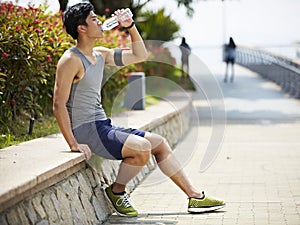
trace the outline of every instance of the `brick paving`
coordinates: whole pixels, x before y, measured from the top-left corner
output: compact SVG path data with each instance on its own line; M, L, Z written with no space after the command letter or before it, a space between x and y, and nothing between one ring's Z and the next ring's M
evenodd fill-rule
M159 170L153 171L131 195L131 201L140 214L137 218L122 218L112 215L105 224L160 224L181 225L205 224L216 225L220 224L229 225L239 224L244 225L263 225L267 224L274 225L300 225L300 109L300 102L285 95L273 84L263 80L252 73L241 68L237 68L238 77L239 81L230 87L220 82L224 95L224 99L227 115L226 127L220 151L214 163L204 172L200 172L200 163L211 138L211 125L205 121L200 119L200 125L192 127L191 131L176 147L175 152L185 166L185 170L196 186L203 190L209 195L224 199L228 203L224 209L210 213L196 214L187 214L187 200L184 194L169 180L163 177ZM243 88L250 85L249 90L253 82L257 90L250 97L242 94ZM203 105L201 99L195 99L194 105ZM248 80L247 85L242 81ZM221 80L221 76L217 78Z
M131 194L131 201L141 214L137 218L129 219L120 218L114 215L110 217L108 224L229 224L257 224L261 225L268 224L284 224L295 225L300 224L300 143L299 136L300 122L291 124L276 124L265 126L255 124L243 125L228 125L226 134L221 151L216 160L209 169L201 174L199 163L202 157L208 138L203 135L197 143L198 149L194 154L190 162L186 165L185 170L196 186L206 191L208 195L218 196L228 202L224 209L212 213L196 214L187 214L187 200L184 194L170 181L162 178L160 171L156 170ZM187 135L184 141L177 146L176 151L185 151L192 143ZM201 127L199 132L209 133L209 127ZM251 141L247 140L251 134Z

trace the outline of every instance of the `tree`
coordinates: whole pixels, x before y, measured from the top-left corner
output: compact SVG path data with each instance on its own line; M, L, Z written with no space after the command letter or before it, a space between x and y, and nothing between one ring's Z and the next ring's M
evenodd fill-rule
M109 17L111 13L115 10L119 8L130 8L133 14L134 18L139 17L143 19L137 25L140 29L144 39L147 40L154 40L169 41L175 38L175 34L179 31L179 26L176 22L172 20L170 16L164 16L165 11L166 10L162 9L155 13L148 11L144 13L141 13L141 9L152 0L141 1L143 0L125 0L121 1L101 0L103 1L95 0L89 0L94 6L96 14L104 16ZM62 12L64 11L69 0L59 0ZM179 4L184 4L183 2Z
M141 17L145 18L145 22L142 22L138 24L139 27L142 33L143 38L146 40L154 40L169 41L175 38L176 33L179 31L179 25L169 16L164 15L165 11L165 9L161 9L156 13L155 13L148 11L142 14L141 13Z
M152 0L124 0L120 1L102 0L101 1L97 0L90 0L90 2L94 5L96 14L100 15L104 15L108 16L117 9L120 8L124 8L129 7L132 11L134 15L137 15L145 5L151 1ZM186 7L187 11L187 15L192 16L194 11L191 5L193 1L194 0L176 0L178 4L178 7L182 6ZM60 5L60 10L64 11L66 9L68 2L68 0L58 0Z

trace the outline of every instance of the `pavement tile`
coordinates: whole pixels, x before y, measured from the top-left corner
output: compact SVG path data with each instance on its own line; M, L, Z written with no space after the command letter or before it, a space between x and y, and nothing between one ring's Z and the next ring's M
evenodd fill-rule
M296 225L300 224L300 141L299 137L300 123L300 101L289 98L272 84L241 68L237 68L237 78L235 84L220 84L224 95L224 100L228 114L225 132L222 138L221 149L213 164L205 171L200 171L200 163L211 139L212 131L211 124L203 118L199 126L193 126L187 136L176 146L175 151L184 167L184 169L196 187L205 191L207 195L214 196L224 199L227 204L225 208L216 212L200 214L187 214L187 198L172 182L164 178L158 170L153 171L137 188L131 195L131 199L135 207L140 213L139 217L134 219L120 218L113 215L106 224L190 224L209 224L216 225L223 224L258 225L275 224ZM193 103L198 107L206 105L203 99L195 99ZM247 89L256 91L250 96L242 90ZM243 79L249 83L243 83ZM216 78L221 80L221 76ZM239 95L239 91L244 94Z

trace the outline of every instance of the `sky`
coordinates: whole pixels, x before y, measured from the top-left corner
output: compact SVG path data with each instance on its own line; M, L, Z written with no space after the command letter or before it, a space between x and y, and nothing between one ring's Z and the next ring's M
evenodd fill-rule
M220 46L232 36L237 44L248 46L278 46L295 45L296 42L300 42L300 31L299 27L300 21L300 0L228 0L223 2L219 0L196 1L193 5L195 12L192 18L187 17L185 7L178 8L175 0L162 1L160 0L153 0L147 4L147 9L157 10L165 6L167 15L168 14L180 25L181 29L178 36L184 36L190 46L194 49L212 46ZM59 5L57 0L48 0L51 5L50 9L54 11L58 10ZM27 4L29 0L24 0L19 0L19 4ZM31 2L37 4L44 0L30 0ZM174 43L180 43L179 37ZM69 0L74 2L79 0Z
M300 41L300 31L299 27L300 21L300 0L230 0L223 2L215 0L207 1L198 1L192 5L196 14L191 18L186 17L184 8L177 9L176 1L165 1L153 0L147 7L155 10L164 4L168 13L181 25L180 35L185 36L187 40L194 46L222 44L231 36L240 44L245 45L285 45Z

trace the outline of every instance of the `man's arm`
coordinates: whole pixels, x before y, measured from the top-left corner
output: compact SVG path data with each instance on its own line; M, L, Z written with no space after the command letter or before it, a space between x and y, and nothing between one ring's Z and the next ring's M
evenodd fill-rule
M80 67L77 65L82 65L76 61L76 58L72 58L70 52L66 52L59 61L57 66L56 77L55 81L54 94L53 111L60 129L72 152L73 151L80 152L84 153L87 159L89 159L91 155L91 151L87 145L78 144L73 134L70 120L66 106L66 104L69 98L72 83L76 77L80 72Z
M119 24L124 27L128 27L131 26L128 30L129 33L131 38L131 48L127 49L123 49L121 53L121 60L124 65L127 65L144 61L147 58L148 54L143 40L139 32L134 24L133 18L129 18L126 20ZM107 64L112 65L116 65L114 58L115 54L116 54L114 49L108 49L101 47L99 47L95 50L101 51L105 56L106 65ZM122 12L117 10L114 14L117 16Z
M131 50L123 50L122 55L122 60L124 65L129 65L129 64L141 62L147 59L148 54L142 38L140 35L140 34L135 25L132 26L128 31L130 35L131 39Z

